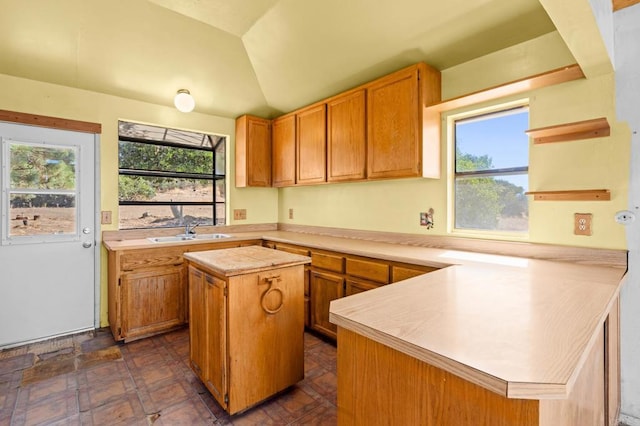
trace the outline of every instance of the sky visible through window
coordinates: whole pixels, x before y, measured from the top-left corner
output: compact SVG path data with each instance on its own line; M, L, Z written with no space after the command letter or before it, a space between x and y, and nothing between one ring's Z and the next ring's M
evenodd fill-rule
M528 109L518 109L513 112L489 119L484 119L480 117L466 121L457 121L456 126L456 145L462 153L478 156L487 155L492 161L492 166L497 169L524 166L528 166L528 153L529 149L528 136L524 131L528 128ZM501 176L500 178L522 187L526 192L528 189L528 175L516 175L514 176Z

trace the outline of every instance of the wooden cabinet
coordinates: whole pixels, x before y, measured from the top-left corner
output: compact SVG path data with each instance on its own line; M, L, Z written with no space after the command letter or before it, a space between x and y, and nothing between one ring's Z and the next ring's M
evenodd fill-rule
M271 124L270 120L248 115L244 115L236 119L235 160L236 167L235 170L235 183L236 187L271 187L271 157L272 153L271 140Z
M296 383L304 378L303 309L303 265L297 255L293 261L275 259L275 266L248 266L246 274L238 270L238 258L243 266L262 255L277 252L260 247L249 247L222 251L193 253L188 255L190 266L190 327L194 329L190 334L190 356L193 369L219 404L230 414L241 412ZM232 266L227 269L222 262Z
M207 388L217 400L224 403L227 390L226 321L226 282L202 271L190 265L189 270L190 343L190 362L194 371L201 379Z
M182 254L191 251L208 250L259 244L260 240L245 240L191 244L176 246L155 246L151 248L124 250L108 250L108 317L111 330L115 340L127 342L168 331L186 324L188 319L188 306L187 289L188 275Z
M326 117L325 104L321 104L312 106L296 112L296 184L306 184L321 183L326 181Z
M295 169L296 161L296 118L295 114L289 114L273 120L272 125L272 184L275 187L292 186L296 183Z
M396 262L316 249L285 243L266 241L262 245L270 248L311 257L311 264L305 268L305 326L327 337L336 338L336 328L329 320L329 305L332 300L377 288L384 285L427 273L439 269L434 267Z
M311 302L311 328L333 338L337 338L337 327L329 321L329 305L331 301L340 298L344 296L344 280L343 276L334 273L324 272L312 268L310 272Z
M366 178L366 102L365 90L361 89L354 92L348 92L327 101L327 181L334 182L357 180L362 180Z
M408 70L397 72L370 85L367 89L368 156L367 157L368 178L390 178L420 176L421 170L421 124L419 110L420 104L418 78L418 68L413 68Z
M122 322L121 327L122 333L130 339L150 335L161 330L166 330L184 324L186 320L186 281L183 276L183 265L158 267L140 272L128 272L123 274L121 278L122 294Z

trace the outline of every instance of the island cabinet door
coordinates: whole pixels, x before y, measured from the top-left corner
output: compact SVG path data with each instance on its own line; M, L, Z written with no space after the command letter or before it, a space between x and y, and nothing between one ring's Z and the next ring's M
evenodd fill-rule
M205 384L212 394L222 407L227 408L228 401L227 372L227 341L226 337L227 327L227 298L225 293L226 285L225 281L205 273L205 292L206 328L206 352L208 357L205 369Z
M329 306L331 301L340 298L344 296L344 278L340 275L330 273L311 270L310 275L311 309L311 328L324 334L330 337L337 338L337 327L329 321Z
M189 266L189 326L190 348L190 363L193 370L203 382L205 381L204 370L207 361L206 352L206 315L204 299L204 273L193 266Z
M181 265L156 268L142 272L133 272L124 274L122 278L122 287L123 305L122 314L123 334L126 339L132 339L152 334L185 323L185 303L186 289L183 277L183 269Z

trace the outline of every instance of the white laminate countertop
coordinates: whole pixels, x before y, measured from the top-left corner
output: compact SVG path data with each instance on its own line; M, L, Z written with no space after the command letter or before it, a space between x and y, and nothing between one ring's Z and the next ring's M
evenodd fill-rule
M231 238L241 240L262 239L393 261L440 267L437 271L331 302L330 315L331 322L443 369L510 398L563 398L568 394L584 360L584 355L591 348L610 309L618 297L625 273L623 268L575 264L369 241L284 231L234 233ZM125 250L156 247L160 245L146 240L105 241L109 250ZM179 245L190 244L180 242L162 245Z

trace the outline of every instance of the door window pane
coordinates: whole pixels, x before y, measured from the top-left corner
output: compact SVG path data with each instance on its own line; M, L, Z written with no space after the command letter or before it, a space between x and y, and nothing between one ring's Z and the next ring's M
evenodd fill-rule
M75 237L77 233L77 211L76 207L78 202L76 164L78 152L75 147L57 146L10 141L5 144L8 163L7 167L9 178L5 184L6 204L5 216L8 238L17 238L35 236L70 236Z

